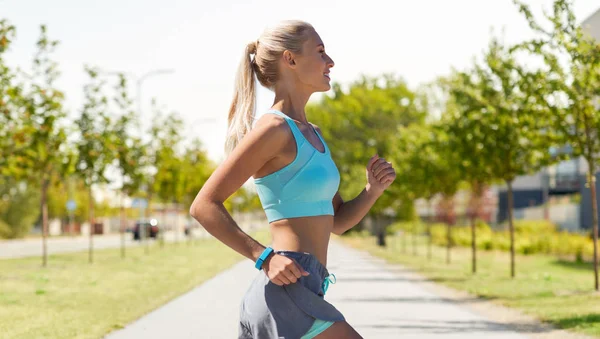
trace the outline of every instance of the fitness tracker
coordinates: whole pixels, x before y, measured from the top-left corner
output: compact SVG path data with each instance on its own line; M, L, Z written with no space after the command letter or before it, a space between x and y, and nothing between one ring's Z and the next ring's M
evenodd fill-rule
M270 254L274 251L273 248L269 247L267 247L262 253L258 259L257 260L255 266L260 271L264 262Z

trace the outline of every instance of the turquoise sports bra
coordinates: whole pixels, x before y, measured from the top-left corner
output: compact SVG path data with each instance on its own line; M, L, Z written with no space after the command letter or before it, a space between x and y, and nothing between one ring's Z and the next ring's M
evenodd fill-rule
M339 172L330 155L329 148L319 133L315 131L324 146L324 152L318 151L304 136L294 121L283 113L275 110L270 110L266 112L281 116L286 120L293 134L296 144L296 157L292 162L279 170L263 177L254 179L257 192L269 223L281 219L308 216L327 215L334 215L332 200L338 190L340 182Z

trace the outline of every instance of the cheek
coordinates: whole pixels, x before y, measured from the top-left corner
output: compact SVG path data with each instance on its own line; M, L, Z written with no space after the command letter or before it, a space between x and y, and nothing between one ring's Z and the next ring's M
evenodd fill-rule
M305 59L302 65L298 70L299 76L303 81L307 81L314 80L323 76L323 74L325 67L325 62L320 56L315 58Z

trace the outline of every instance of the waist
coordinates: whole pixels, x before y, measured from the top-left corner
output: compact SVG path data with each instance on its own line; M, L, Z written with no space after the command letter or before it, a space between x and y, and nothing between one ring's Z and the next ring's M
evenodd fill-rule
M270 228L272 237L272 247L276 250L311 253L324 265L326 265L328 248L331 231L333 227L333 216L326 216L305 217L286 219L280 220L270 224Z

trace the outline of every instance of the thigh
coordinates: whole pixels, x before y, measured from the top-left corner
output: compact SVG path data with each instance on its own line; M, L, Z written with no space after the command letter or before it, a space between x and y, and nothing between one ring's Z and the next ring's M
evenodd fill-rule
M316 339L337 339L341 338L354 339L362 339L363 337L357 332L345 321L336 322L327 329L318 335L313 338Z

